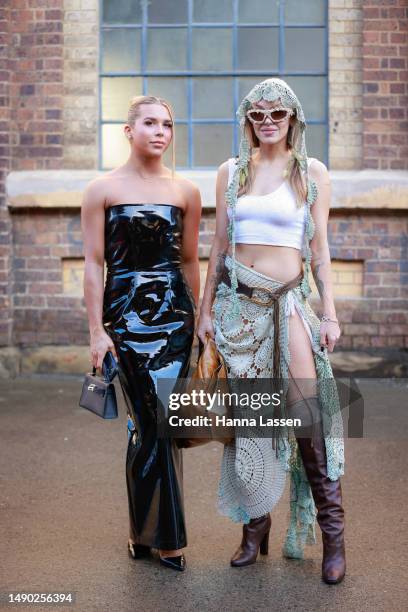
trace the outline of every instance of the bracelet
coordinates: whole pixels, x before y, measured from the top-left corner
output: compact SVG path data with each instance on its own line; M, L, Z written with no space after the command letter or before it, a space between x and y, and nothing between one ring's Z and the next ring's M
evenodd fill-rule
M330 318L326 315L322 315L321 320L321 322L334 322L338 324L338 320L336 319L332 319Z

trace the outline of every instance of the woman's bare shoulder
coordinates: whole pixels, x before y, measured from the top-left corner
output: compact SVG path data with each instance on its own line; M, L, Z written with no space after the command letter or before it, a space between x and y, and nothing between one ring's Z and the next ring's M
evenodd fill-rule
M316 158L309 158L309 172L311 176L317 183L321 182L325 183L330 181L330 177L329 172L326 166L323 162Z
M196 195L200 193L198 186L191 180L184 177L178 173L174 173L174 179L173 179L176 184L182 191L187 197L191 197L191 195Z
M100 175L93 178L87 183L83 192L83 206L88 205L96 206L100 205L104 208L107 195L107 188L109 184L113 177L109 173L105 173Z

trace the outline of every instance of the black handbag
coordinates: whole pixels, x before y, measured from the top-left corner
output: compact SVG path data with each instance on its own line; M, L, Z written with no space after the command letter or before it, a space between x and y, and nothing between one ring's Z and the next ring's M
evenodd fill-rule
M79 403L80 406L88 410L105 419L112 419L118 417L118 412L115 388L113 380L118 372L117 362L109 350L105 356L102 366L102 377L96 375L96 368L93 366L93 372L86 374Z

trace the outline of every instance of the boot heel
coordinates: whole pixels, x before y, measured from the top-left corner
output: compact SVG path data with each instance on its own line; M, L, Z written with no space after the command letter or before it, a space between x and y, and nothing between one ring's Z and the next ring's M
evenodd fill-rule
M248 524L243 524L243 534L241 544L230 561L232 567L241 567L255 563L259 552L265 556L268 552L268 543L269 533L271 525L271 521L269 513L258 518L250 520Z
M269 554L268 553L269 537L269 529L268 531L263 538L260 544L260 554L265 555Z

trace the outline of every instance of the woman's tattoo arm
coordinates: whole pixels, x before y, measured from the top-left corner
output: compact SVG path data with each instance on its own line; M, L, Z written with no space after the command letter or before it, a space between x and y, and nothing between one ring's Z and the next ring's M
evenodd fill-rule
M226 250L218 253L216 257L215 269L210 279L211 289L211 300L214 301L216 293L218 286L221 281L223 274L225 266L225 257L227 252Z
M313 254L311 265L312 272L323 307L323 313L332 317L335 318L335 310L331 274L331 265L329 248L327 246L318 252Z
M222 277L225 263L225 257L227 249L220 250L220 246L214 242L211 249L205 285L201 306L201 312L210 312L213 303L215 299L217 289Z
M321 299L323 302L324 290L324 284L323 280L320 275L320 269L322 265L322 263L317 263L312 269L314 279Z

